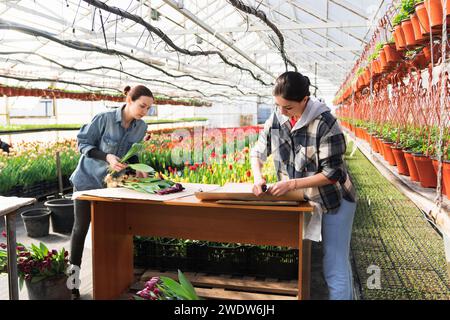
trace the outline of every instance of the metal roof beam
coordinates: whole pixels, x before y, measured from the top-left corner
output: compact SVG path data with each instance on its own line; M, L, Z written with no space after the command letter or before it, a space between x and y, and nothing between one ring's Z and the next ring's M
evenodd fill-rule
M202 21L201 21L193 14L189 11L178 7L178 3L172 0L162 0L166 3L172 7L172 8L181 13L189 19L211 34L226 45L232 49L252 64L262 71L268 75L273 79L275 78L275 75L265 68L261 66L240 49L236 47L221 35L216 33L214 29Z

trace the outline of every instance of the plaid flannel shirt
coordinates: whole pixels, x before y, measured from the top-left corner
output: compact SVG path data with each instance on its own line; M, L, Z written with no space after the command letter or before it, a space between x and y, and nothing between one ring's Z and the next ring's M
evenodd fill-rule
M282 115L277 110L271 114L264 126L264 130L260 132L258 141L252 148L250 157L256 157L265 162L267 158L272 153L278 181L311 176L321 172L334 183L320 187L304 188L304 199L319 204L325 213L336 213L343 198L351 202L356 202L356 193L347 170L343 157L346 150L345 138L335 117L328 111L322 113L307 125L292 131L292 126L288 118Z

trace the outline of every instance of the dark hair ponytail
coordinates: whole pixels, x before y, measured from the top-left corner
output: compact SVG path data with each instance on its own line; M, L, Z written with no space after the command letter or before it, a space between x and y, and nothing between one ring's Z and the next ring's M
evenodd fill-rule
M273 96L280 96L284 99L294 101L302 101L306 96L310 96L310 92L309 89L310 85L310 81L308 77L301 74L302 73L292 71L288 71L280 75L276 80L275 85L273 91Z
M126 86L124 89L124 93L126 96L130 96L132 101L136 101L137 100L142 96L144 96L153 98L154 97L153 94L150 89L142 85L138 85L131 88L130 86Z

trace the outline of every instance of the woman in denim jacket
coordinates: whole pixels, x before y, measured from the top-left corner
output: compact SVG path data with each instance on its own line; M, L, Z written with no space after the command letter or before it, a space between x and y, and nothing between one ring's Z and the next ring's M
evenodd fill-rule
M147 131L147 125L142 119L148 112L154 101L153 93L145 86L139 85L132 88L127 86L124 91L126 95L126 104L114 111L103 112L95 116L90 124L84 125L77 134L78 146L81 156L77 167L70 178L75 191L79 191L103 188L108 167L118 172L123 170L128 166L120 162L120 158L124 156L134 143L142 141ZM75 200L74 206L75 219L71 237L70 263L80 268L85 239L89 228L91 216L89 201ZM79 298L79 291L78 288L72 290L73 299ZM145 177L146 173L136 172L137 176Z

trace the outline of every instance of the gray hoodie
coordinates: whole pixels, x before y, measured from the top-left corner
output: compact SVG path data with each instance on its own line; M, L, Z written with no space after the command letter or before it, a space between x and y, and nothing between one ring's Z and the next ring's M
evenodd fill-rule
M291 131L297 130L308 125L321 114L325 112L330 111L330 108L326 106L324 102L310 98L303 113L301 117L294 126ZM287 121L289 121L289 117L281 114L278 107L276 111L276 115L281 125Z

